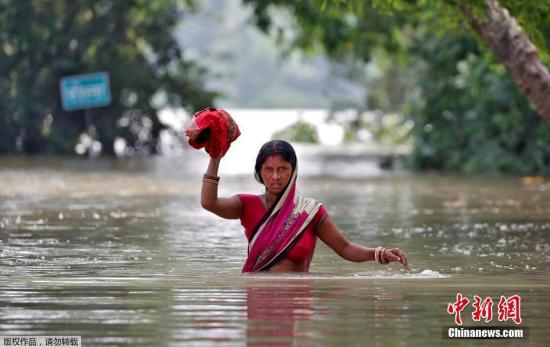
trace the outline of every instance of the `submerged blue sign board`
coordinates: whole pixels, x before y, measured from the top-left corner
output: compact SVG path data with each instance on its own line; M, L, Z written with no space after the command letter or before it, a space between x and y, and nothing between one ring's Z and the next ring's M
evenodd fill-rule
M109 75L105 72L100 72L88 74L76 75L64 77L60 80L61 97L63 110L70 111L106 106L111 103L111 97L109 81Z

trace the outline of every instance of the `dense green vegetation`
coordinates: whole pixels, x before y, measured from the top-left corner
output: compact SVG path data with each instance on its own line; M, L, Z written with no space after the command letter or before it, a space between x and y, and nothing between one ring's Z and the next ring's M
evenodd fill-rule
M302 121L297 121L297 122L279 131L274 133L272 136L273 139L280 139L290 141L308 143L317 143L319 142L317 130L314 126L309 123Z
M282 53L297 48L306 54L322 52L349 69L348 78L369 86L362 104L346 101L334 105L334 110L356 108L357 117L345 124L347 141L356 139L359 132L366 129L381 143L413 143L412 165L420 169L438 169L468 172L506 172L550 175L549 125L539 117L535 108L519 90L507 71L465 19L467 12L483 20L485 1L393 0L242 0L244 4L253 7L256 25L279 39ZM113 153L114 141L123 139L131 153L155 153L163 125L158 118L158 111L167 105L184 107L190 111L214 104L217 94L206 91L203 82L206 70L185 58L173 35L176 27L199 0L116 1L112 0L0 1L0 153L73 153L76 147L83 153L95 144L101 144L103 153ZM88 124L83 111L66 112L61 109L59 87L60 77L97 71L108 71L111 83L112 105L92 110L93 125ZM499 0L500 4L507 7L537 47L543 62L548 66L550 61L550 1ZM316 141L315 128L299 123L276 135L306 141ZM364 115L365 110L374 111L375 119ZM290 14L295 26L288 28ZM403 130L409 131L409 140L404 137ZM393 118L379 117L391 113ZM396 120L404 122L404 128Z
M418 80L422 93L421 99L412 100L407 115L415 122L412 134L414 141L414 164L420 169L428 169L432 168L468 172L509 172L528 175L533 174L550 175L550 143L547 139L550 134L550 123L546 122L536 114L524 96L520 93L502 65L495 61L494 57L480 49L473 39L450 34L438 37L431 37L422 44L417 45L415 55L431 63L421 68Z
M104 153L113 153L113 143L116 138L124 139L131 150L140 153L155 153L160 132L164 126L158 119L157 110L166 105L182 106L190 109L197 109L212 104L215 95L204 90L203 81L204 69L183 58L182 50L172 36L173 29L181 20L189 5L186 1L168 0L145 1L87 0L26 1L0 0L0 126L0 153L74 153L75 145L80 141L82 151L94 143L100 143ZM112 101L110 106L93 110L93 126L88 126L83 111L66 112L61 109L59 83L61 77L104 70L110 74Z
M461 6L467 6L474 15L483 18L484 1L435 1L425 0L411 1L389 0L355 1L343 0L337 1L243 0L254 8L257 25L264 30L286 32L277 23L275 14L277 9L289 12L295 19L291 46L307 51L323 50L335 60L348 63L351 69L357 69L357 62L376 64L383 73L370 87L365 103L367 109L378 109L385 113L397 111L404 115L404 119L414 121L411 133L413 144L412 164L419 169L440 169L467 172L505 172L550 175L550 148L547 139L550 135L550 125L541 118L485 44L466 23ZM546 66L550 61L550 2L538 1L500 0L501 4L507 7L537 46ZM356 128L362 123L358 111L358 118L350 128Z

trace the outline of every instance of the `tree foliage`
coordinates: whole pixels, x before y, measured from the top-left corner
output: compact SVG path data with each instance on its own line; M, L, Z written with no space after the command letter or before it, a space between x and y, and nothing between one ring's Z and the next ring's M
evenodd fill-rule
M272 136L273 139L280 139L294 142L311 143L319 143L319 137L316 128L312 125L306 122L300 120L279 131L274 133Z
M334 57L351 54L356 58L368 61L373 48L381 46L392 52L403 47L404 39L402 29L406 27L420 28L442 33L449 29L461 31L471 31L464 23L464 17L460 10L460 6L468 6L477 17L484 18L485 1L475 0L306 0L302 1L284 0L242 0L246 4L252 6L257 26L265 31L273 29L284 31L273 18L273 9L284 8L294 17L298 33L292 42L293 46L304 49L321 48ZM548 26L550 22L550 1L542 0L529 1L517 0L499 0L500 4L509 10L538 48L546 63L550 65L550 38L548 34Z
M254 8L257 24L265 30L271 30L278 25L273 19L274 8L283 8L293 15L298 29L293 41L293 47L309 50L322 49L334 59L372 62L387 57L382 63L383 76L370 86L369 106L381 108L384 112L395 111L395 103L387 102L398 87L394 87L396 79L406 84L406 95L400 97L399 111L415 123L411 132L414 144L413 164L422 169L444 169L470 172L495 171L549 175L550 149L545 140L550 133L550 128L534 111L532 107L510 78L508 73L465 21L461 6L466 6L477 18L484 18L485 1L393 0L314 0L302 1L280 0L242 0ZM550 64L550 1L499 0L515 17L537 47L545 63ZM412 83L408 76L414 76Z
M82 134L87 134L102 143L104 152L113 153L113 142L117 137L125 140L134 150L145 153L156 152L158 136L163 127L157 115L159 109L167 104L195 109L210 105L215 94L205 91L202 81L204 70L193 62L185 60L181 49L172 36L172 31L189 7L189 2L173 0L146 1L84 0L28 1L0 0L0 123L0 153L71 153ZM61 77L104 70L110 74L112 101L110 106L94 110L93 127L87 127L83 111L67 112L61 109L59 83Z
M504 172L522 174L550 175L550 144L547 140L550 130L550 124L542 120L530 106L527 100L519 91L503 66L497 62L493 56L481 49L471 37L449 32L446 36L429 37L415 47L415 56L431 63L419 68L419 82L422 92L422 96L411 102L408 114L414 125L412 132L414 140L414 165L421 169L438 169L467 172Z

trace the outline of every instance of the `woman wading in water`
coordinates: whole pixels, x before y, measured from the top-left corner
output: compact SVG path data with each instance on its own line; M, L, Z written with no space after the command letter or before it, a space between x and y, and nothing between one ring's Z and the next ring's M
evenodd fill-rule
M380 263L399 262L408 270L408 261L406 255L398 248L370 248L348 241L333 221L322 204L312 199L300 196L296 190L296 183L298 167L295 151L289 143L281 140L275 140L264 143L257 156L255 166L255 179L265 186L265 195L239 194L226 198L218 197L218 169L221 158L212 158L204 175L201 194L201 204L203 208L223 218L230 219L240 219L249 242L248 257L243 268L243 272L269 271L274 272L308 272L315 248L317 238L319 238L345 260L360 262L375 260Z

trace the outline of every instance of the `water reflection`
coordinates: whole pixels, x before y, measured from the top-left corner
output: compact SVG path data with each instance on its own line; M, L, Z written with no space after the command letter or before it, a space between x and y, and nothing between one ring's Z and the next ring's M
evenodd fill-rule
M281 280L275 281L267 279L246 279L247 329L247 346L291 346L296 345L307 346L312 344L306 340L311 337L307 328L313 315L313 280Z

